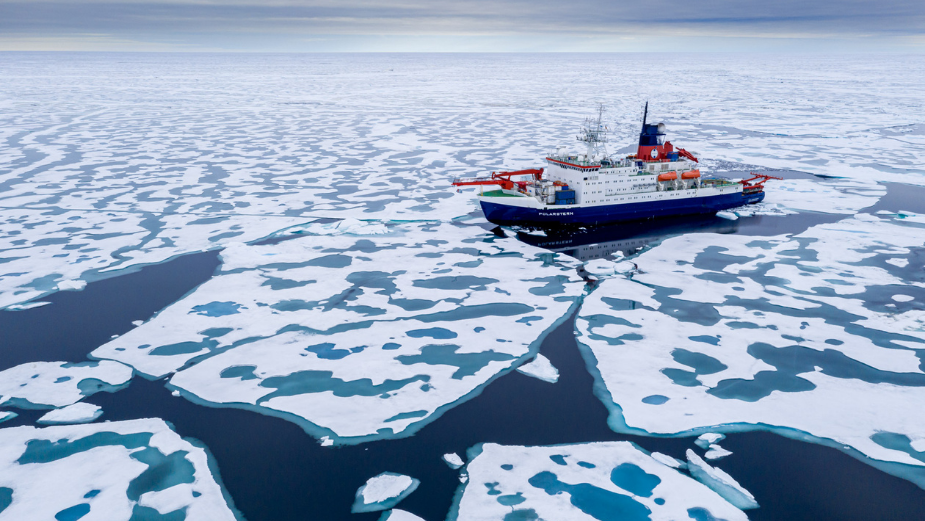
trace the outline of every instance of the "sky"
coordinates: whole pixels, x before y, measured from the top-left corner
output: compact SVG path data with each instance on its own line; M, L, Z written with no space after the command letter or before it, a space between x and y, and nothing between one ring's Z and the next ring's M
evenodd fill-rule
M0 0L0 51L155 51L319 52L851 52L925 53L925 0L528 0L94 0Z

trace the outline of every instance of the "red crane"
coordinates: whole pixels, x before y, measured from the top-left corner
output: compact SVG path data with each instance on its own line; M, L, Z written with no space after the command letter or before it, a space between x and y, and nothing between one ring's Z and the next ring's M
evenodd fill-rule
M504 172L491 172L491 177L461 178L457 178L453 180L452 185L457 186L499 185L505 190L513 190L515 185L524 190L529 181L514 181L510 179L512 176L531 175L537 181L541 180L544 169L527 169L523 170Z
M779 180L783 180L783 178L751 172L752 178L739 181L743 186L743 192L751 192L763 190L764 184L767 181L771 179ZM753 183L752 182L757 180L760 179L760 181Z

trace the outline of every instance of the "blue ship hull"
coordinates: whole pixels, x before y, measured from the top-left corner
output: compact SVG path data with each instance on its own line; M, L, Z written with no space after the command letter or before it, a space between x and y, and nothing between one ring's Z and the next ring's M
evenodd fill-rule
M585 207L574 205L566 205L544 209L524 208L480 200L481 206L486 219L493 223L501 225L540 226L591 226L624 221L642 220L661 217L713 213L723 210L762 201L765 195L763 190L746 194L741 192L703 197L687 198L678 200L631 203Z

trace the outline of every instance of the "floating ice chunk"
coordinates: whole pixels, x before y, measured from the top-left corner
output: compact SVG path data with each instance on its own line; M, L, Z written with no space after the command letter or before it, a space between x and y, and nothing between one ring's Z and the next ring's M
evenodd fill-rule
M51 302L45 301L35 301L24 304L16 304L8 306L5 309L12 311L23 311L31 309L40 307L51 304Z
M141 325L145 322L141 320L136 320L131 322L132 325L137 327Z
M384 472L368 480L365 485L359 488L356 494L356 499L352 507L354 513L377 511L390 509L414 491L420 483L418 480L405 475L388 472Z
M714 460L723 458L732 454L732 452L727 450L716 444L709 445L709 450L705 453L704 457L708 460Z
M670 456L657 452L652 452L651 457L656 461L672 468L686 468L686 463L679 460Z
M537 354L534 360L517 368L517 371L529 376L551 383L557 383L559 376L558 371L547 358L541 354Z
M100 391L113 392L128 384L133 374L132 368L120 363L106 360L76 363L50 362L36 362L24 364L0 372L0 403L21 407L61 407L75 403L84 397Z
M729 220L736 220L740 217L733 212L727 211L720 211L716 213L717 217L720 217Z
M905 258L889 258L885 262L896 266L902 268L906 267L909 263L909 260Z
M695 444L704 449L711 445L725 438L725 434L709 432L711 433L705 433L701 435L695 440Z
M691 475L709 487L737 507L744 510L758 508L758 504L752 494L745 489L734 479L722 470L709 465L698 456L689 448L686 453L688 461L688 468Z
M81 511L90 513L89 518L117 521L151 517L151 509L163 513L183 511L187 521L235 521L235 516L210 469L209 457L204 449L181 438L161 419L139 420L36 428L28 426L0 429L0 472L4 487L12 489L13 502L2 511L2 519L76 519L75 515Z
M5 421L10 420L18 416L18 414L14 412L10 411L0 411L0 423L4 422Z
M330 436L338 445L411 434L452 404L466 399L500 373L511 370L535 355L540 339L565 317L585 288L575 269L579 262L473 227L445 224L395 224L395 234L359 238L346 235L306 237L263 246L230 245L221 254L222 272L147 322L92 352L94 357L120 360L149 375L162 376L175 372L168 383L190 400L242 407L295 420L315 437Z
M901 294L896 294L891 297L893 301L900 302L909 302L913 300L915 298L909 295Z
M458 469L460 468L465 464L458 454L454 453L443 454L443 460L453 469Z
M398 509L393 509L384 513L379 519L379 521L424 521L423 519L409 512Z
M61 291L79 291L85 288L88 282L81 280L65 280L67 281L57 282L57 289Z
M37 423L49 425L67 424L88 423L93 421L100 417L103 413L102 408L94 404L79 402L59 409L53 410L45 414L37 420Z
M602 518L600 512L623 519L688 519L689 510L704 510L711 515L706 518L734 521L747 519L744 513L702 484L665 464L661 460L651 456L629 442L606 442L538 447L504 446L487 443L470 449L470 460L467 466L470 476L468 484L463 485L449 516L460 521L470 521L508 518L589 521Z
M324 447L331 446L334 444L334 440L332 439L328 436L324 436L319 439L320 445Z

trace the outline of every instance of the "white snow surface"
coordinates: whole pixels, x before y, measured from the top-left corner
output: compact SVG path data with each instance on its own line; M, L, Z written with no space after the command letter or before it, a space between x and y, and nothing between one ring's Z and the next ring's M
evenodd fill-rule
M749 509L758 508L758 504L755 500L754 496L727 473L720 469L709 465L689 448L686 452L688 463L688 468L694 477L708 486L740 509Z
M454 453L449 453L443 455L442 459L453 469L457 469L461 468L464 464L464 462L458 454Z
M686 467L686 463L678 460L670 456L658 452L654 452L650 454L653 459L663 464L672 468L682 468Z
M612 395L610 425L618 430L639 429L658 435L714 430L723 425L775 426L785 432L849 446L876 460L923 466L922 462L904 449L884 446L881 432L915 439L925 432L925 416L909 414L909 403L925 403L925 377L920 354L925 347L925 313L917 306L890 298L899 291L922 295L922 284L902 280L884 258L908 255L925 244L925 226L894 218L860 214L835 223L817 225L795 236L753 237L741 235L690 234L665 240L660 246L642 253L637 260L646 271L629 279L605 279L584 301L577 323L580 341L593 355L592 370ZM634 310L616 301L623 299L637 302ZM784 360L800 361L794 370Z
M39 418L36 423L48 425L65 424L87 423L95 420L103 414L102 408L94 404L80 402L61 408L50 411Z
M714 460L723 458L732 454L732 452L724 448L717 444L709 444L709 450L705 453L704 457L708 460Z
M411 488L414 483L414 479L408 476L389 473L383 473L367 480L366 484L358 490L357 495L362 498L363 503L367 505L383 502L398 497Z
M379 521L424 521L423 519L409 512L403 510L397 509L393 509L383 514Z
M599 442L580 444L536 447L508 446L487 443L480 446L482 451L468 463L469 481L453 510L457 513L456 521L485 521L502 519L513 511L533 510L539 519L580 521L596 519L574 505L571 500L570 486L579 485L595 487L624 497L626 502L643 512L648 510L652 520L688 519L688 509L701 508L708 510L713 517L730 521L747 520L746 515L707 487L657 460L629 442ZM632 470L632 474L645 477L647 483L635 482L628 491L611 481L611 472L622 466L622 470ZM567 489L560 492L544 490L536 477L549 477L549 473ZM660 498L664 504L655 501Z
M335 60L319 56L254 55L249 57L136 55L118 60L100 56L11 57L0 64L6 94L0 115L0 163L5 186L0 196L0 259L8 260L0 277L0 307L18 304L54 290L65 281L93 281L111 272L163 261L180 254L222 247L228 241L248 242L319 217L386 220L451 219L475 211L471 191L451 189L451 178L538 165L550 149L573 138L577 123L595 110L591 99L603 98L616 149L632 150L643 101L653 99L650 116L667 123L671 140L701 157L704 168L724 162L806 171L868 184L872 180L924 185L925 129L919 117L923 85L914 71L923 67L920 55L885 61L874 56L824 57L704 55L689 59L684 82L674 82L676 71L634 69L635 55L583 56L350 56ZM561 77L574 78L568 97L559 90ZM624 70L618 78L597 74L598 70ZM512 90L506 87L519 78L532 78ZM774 202L774 183L769 183L769 201Z
M85 503L90 505L90 511L82 518L87 520L128 521L138 505L153 508L164 514L184 508L187 521L235 521L234 516L208 466L208 456L205 450L182 439L161 419L142 419L138 420L40 428L26 426L0 429L0 487L12 488L13 501L0 515L0 521L31 519L54 519L56 514L68 508ZM186 484L185 476L177 476L181 482L159 491L144 491L137 503L126 496L129 483L151 467L131 455L138 449L155 450L164 457L181 451L180 455L192 471L191 482ZM52 460L30 459L28 445L40 450L42 445L78 442L95 435L98 442L84 449ZM131 449L118 443L120 439L130 443ZM98 443L108 437L109 443Z
M559 376L558 371L547 358L538 353L534 360L518 367L517 371L529 376L551 383L557 383Z
M133 373L132 368L121 363L106 360L76 363L54 362L35 362L23 364L0 372L0 404L5 404L13 400L12 404L16 406L16 400L24 400L35 406L48 407L61 407L69 405L96 391L88 387L85 392L80 389L79 384L85 381L98 380L107 386L116 387L126 384L131 380Z
M117 360L133 366L139 372L159 377L175 372L169 382L191 399L251 408L297 420L316 437L329 436L337 442L352 438L356 441L396 435L433 417L436 412L464 398L494 377L534 355L541 335L566 315L585 285L576 273L577 261L472 227L444 223L395 225L392 234L361 237L348 235L318 236L308 235L273 245L255 246L232 244L222 252L222 272L150 320L93 351L92 356Z

